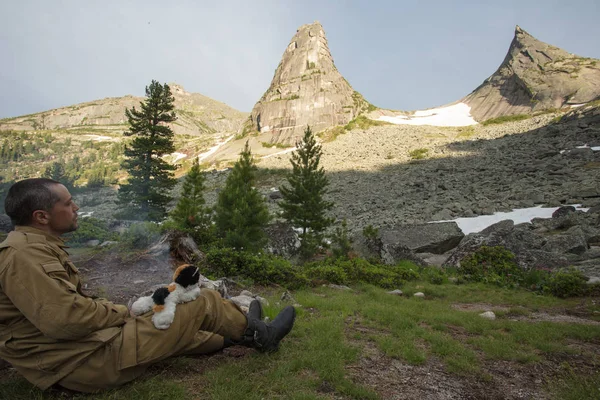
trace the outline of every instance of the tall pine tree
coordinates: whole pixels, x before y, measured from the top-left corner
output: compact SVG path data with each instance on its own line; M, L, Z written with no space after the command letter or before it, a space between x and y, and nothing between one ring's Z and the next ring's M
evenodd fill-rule
M170 193L176 182L172 173L176 167L167 163L161 157L174 151L173 133L167 124L176 120L174 109L174 98L168 85L163 85L153 80L150 85L146 87L146 100L140 103L140 111L134 107L125 111L131 128L124 135L134 137L130 144L126 146L124 151L125 159L122 165L129 173L129 178L127 183L120 186L119 193L119 199L125 208L123 215L129 218L156 221L163 219L166 214L166 207L172 198Z
M193 229L197 227L206 228L209 223L209 216L206 208L203 194L205 186L205 176L201 169L197 157L184 181L181 195L175 208L171 211L170 216L182 229Z
M256 167L247 141L245 146L227 179L224 189L219 194L216 209L215 222L218 234L224 239L225 246L256 252L262 249L266 243L266 236L264 229L270 218L264 198L254 186Z
M323 168L319 164L322 153L322 148L317 142L309 126L307 126L302 140L296 143L297 150L293 152L291 157L292 171L287 177L287 187L285 184L279 188L283 198L279 204L283 211L283 217L295 227L303 229L300 235L301 242L300 253L305 259L315 254L317 249L323 242L324 232L334 221L325 214L333 207L333 203L325 200L324 197L327 192L328 181Z

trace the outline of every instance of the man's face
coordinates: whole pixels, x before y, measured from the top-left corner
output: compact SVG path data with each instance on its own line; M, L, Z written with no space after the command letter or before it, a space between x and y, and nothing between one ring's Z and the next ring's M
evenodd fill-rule
M49 217L49 228L55 235L59 236L65 233L74 231L78 228L77 217L77 211L79 208L73 200L71 195L68 190L64 185L53 185L51 189L59 199L48 213Z

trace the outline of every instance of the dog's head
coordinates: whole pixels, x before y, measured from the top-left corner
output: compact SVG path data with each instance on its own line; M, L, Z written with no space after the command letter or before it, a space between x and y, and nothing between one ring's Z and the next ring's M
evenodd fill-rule
M200 276L198 268L190 264L184 264L177 268L175 272L173 277L173 281L185 288L198 283Z

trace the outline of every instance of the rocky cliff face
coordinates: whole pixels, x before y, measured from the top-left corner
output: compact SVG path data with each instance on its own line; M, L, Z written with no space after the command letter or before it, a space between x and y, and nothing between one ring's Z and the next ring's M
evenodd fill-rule
M0 120L0 130L15 130L19 131L38 130L89 130L122 132L128 128L125 110L134 106L139 109L139 103L145 98L129 96L102 99L47 111L35 114ZM221 132L237 132L248 114L236 110L224 104L197 93L186 92L182 86L175 84L170 84L171 90L175 99L176 112L178 119L172 126L173 131L177 134L199 135Z
M517 26L515 31L515 35L505 59L496 72L482 83L479 87L461 101L471 106L471 114L479 121L500 116L526 113L590 102L600 97L600 60L576 56L561 49L538 40Z
M350 85L338 71L334 64L323 28L319 22L301 26L286 49L269 88L253 108L246 131L251 130L268 133L270 142L275 143L293 144L301 135L308 124L315 131L321 131L329 127L347 123L354 118L362 111L367 109L369 105L358 92L354 91Z

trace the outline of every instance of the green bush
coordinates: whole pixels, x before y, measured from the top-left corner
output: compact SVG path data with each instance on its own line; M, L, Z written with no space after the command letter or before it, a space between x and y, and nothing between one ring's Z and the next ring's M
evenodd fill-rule
M82 244L90 240L98 240L102 242L109 240L118 240L118 234L109 230L106 221L90 217L85 218L80 218L78 221L78 229L64 236L67 238L67 242L72 245L77 245Z
M585 295L588 289L586 283L587 280L580 271L573 268L566 269L562 269L550 275L544 290L557 297L564 298Z
M347 226L347 220L344 218L340 226L336 227L334 234L331 237L331 247L333 254L334 258L347 258L349 254L352 250L352 240L349 234Z
M426 158L429 151L428 149L424 148L418 148L420 149L411 150L413 151L409 152L409 156L414 160L417 160Z
M212 277L231 277L238 276L248 278L261 285L278 284L291 288L298 288L306 285L307 281L305 277L291 265L289 261L272 255L260 254L253 254L228 248L216 248L209 250L206 254L206 268Z
M125 246L135 249L141 249L147 247L160 238L161 227L158 224L150 222L136 222L130 226L128 230L121 234L120 241Z
M476 251L462 259L460 265L459 272L463 274L466 280L494 284L500 286L514 286L522 280L523 274L523 270L516 264L514 254L503 247L499 246L492 247L486 246L482 246Z
M449 282L446 273L442 270L435 267L426 267L422 268L420 272L421 278L433 284L440 285Z
M375 241L379 239L379 229L372 226L373 225L368 225L363 228L362 233L366 240L370 240Z
M551 275L550 269L546 268L534 268L524 272L521 284L521 286L527 289L537 292L542 293Z
M318 280L323 280L331 283L343 285L349 283L349 279L346 271L342 268L338 266L328 265L321 265L315 268L311 268L306 270L306 275L309 279Z
M372 263L367 260L360 258L354 258L352 259L333 259L305 264L304 268L305 274L309 279L326 280L332 283L341 284L349 284L361 282L372 284L384 288L396 288L402 285L405 281L419 278L416 265L409 262L405 262L392 266L382 264Z
M519 121L531 118L531 115L527 114L516 114L518 115L499 116L501 117L493 118L489 119L482 122L482 125L485 126L495 124L501 124L503 123L515 121Z

